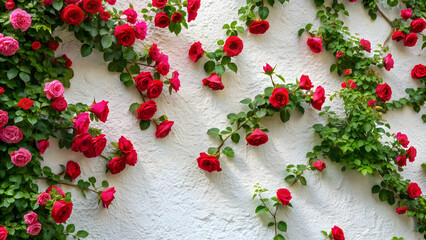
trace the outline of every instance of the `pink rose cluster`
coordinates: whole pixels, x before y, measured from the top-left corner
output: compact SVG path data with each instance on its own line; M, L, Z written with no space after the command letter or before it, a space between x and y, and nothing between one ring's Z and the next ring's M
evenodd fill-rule
M28 224L27 231L27 233L34 236L39 234L42 228L42 225L37 221L38 216L35 212L31 211L31 212L25 215L24 218L26 224Z
M53 80L53 81L45 83L44 91L46 95L47 98L52 100L51 105L54 111L65 111L67 107L67 102L63 96L65 89L63 85L60 81L56 80Z
M392 40L393 40L398 42L403 41L405 47L411 47L415 46L418 40L418 38L417 33L421 34L421 33L426 27L426 21L421 18L417 18L419 19L414 19L411 21L410 28L405 30L396 30L392 35ZM401 11L401 17L406 21L413 17L413 11L410 9L404 9L402 10Z
M408 158L409 162L414 162L417 155L417 151L415 147L411 146L408 149L408 146L410 142L408 139L407 135L400 132L399 131L396 135L396 137L398 141L401 145L402 147L407 148L406 153L397 157L396 162L399 167L402 167L407 165L407 160Z

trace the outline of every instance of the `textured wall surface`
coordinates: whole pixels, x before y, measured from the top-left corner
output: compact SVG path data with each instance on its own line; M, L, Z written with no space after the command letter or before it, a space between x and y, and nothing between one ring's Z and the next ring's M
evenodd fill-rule
M272 239L274 230L266 228L269 219L253 214L258 202L252 201L253 185L257 183L270 190L271 197L277 188L288 187L293 195L292 203L294 207L281 211L280 217L288 223L288 233L283 234L289 240L323 239L321 230L328 231L334 225L340 225L348 239L367 239L390 240L394 235L410 240L422 239L414 230L414 221L405 215L398 216L394 209L371 194L371 187L380 180L350 171L342 173L339 165L326 160L327 168L324 173L307 173L308 186L289 186L283 181L286 165L306 162L305 155L319 140L310 126L324 120L309 106L304 116L296 112L288 123L282 124L278 118L269 118L261 123L270 130L270 142L260 147L245 146L244 141L237 145L231 143L236 155L234 159L221 158L223 172L209 174L199 169L195 161L199 153L218 143L205 134L208 129L214 127L225 128L227 113L242 111L240 100L261 93L270 83L261 72L264 63L277 64L277 69L289 82L307 73L315 85L323 85L329 94L339 89L342 78L328 72L334 56L325 51L314 55L306 45L307 35L298 38L297 31L308 23L320 24L315 18L317 10L312 1L292 1L281 6L277 4L271 11L268 20L272 26L265 35L257 36L246 34L243 38L245 46L242 54L235 59L240 69L238 74L228 73L224 75L225 89L216 93L202 86L201 80L206 77L203 68L203 61L196 63L190 61L187 52L192 42L201 41L205 49L215 49L217 40L226 38L221 26L237 18L237 10L244 4L245 0L203 0L198 17L179 37L150 25L148 41L136 43L141 47L155 42L169 56L172 67L181 73L182 90L172 96L165 94L158 99L159 114L165 114L176 123L168 138L157 140L154 136L154 128L141 132L135 115L127 111L130 104L141 100L136 88L125 88L117 74L108 73L101 54L95 53L83 60L79 52L80 44L67 32L57 33L65 40L56 54L66 53L72 60L75 73L71 87L65 94L68 101L90 103L94 100L109 100L110 114L107 123L92 123L105 132L109 143L123 135L133 142L140 158L136 167L128 167L118 175L105 174L105 162L102 158L85 159L82 154L58 149L55 144L46 151L46 163L59 171L59 165L71 159L82 165L82 177L96 176L99 180L106 179L117 189L116 198L108 210L98 206L95 194L88 193L88 199L83 199L77 190L63 187L73 192L74 210L69 221L90 232L90 239ZM416 182L426 191L425 173L420 166L426 155L424 140L426 131L419 115L406 108L386 115L393 132L401 131L407 134L411 142L418 150L417 160L407 166L404 175ZM393 88L393 100L405 96L404 88L415 87L419 84L409 76L413 65L425 62L425 51L421 51L419 42L414 48L404 48L401 43L389 42L396 66L391 72L380 71L386 82ZM373 46L384 42L391 28L380 16L372 22L360 2L347 4L350 16L343 19L352 32L370 40ZM121 0L117 5L124 9L130 1L139 11L148 1ZM325 102L338 112L341 107L338 101L332 102ZM393 18L399 13L397 8L386 11ZM105 150L112 150L110 143Z

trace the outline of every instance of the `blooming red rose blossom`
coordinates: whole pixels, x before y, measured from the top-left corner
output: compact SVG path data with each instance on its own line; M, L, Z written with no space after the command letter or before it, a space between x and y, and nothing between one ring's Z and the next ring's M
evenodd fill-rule
M84 10L88 13L94 14L99 12L101 10L102 6L102 0L83 0L83 6Z
M154 80L149 83L147 91L147 97L150 99L156 98L160 96L162 92L163 86L163 82L159 80Z
M422 190L420 188L417 183L411 182L408 186L407 191L408 195L412 198L414 199L418 197L422 194Z
M411 22L411 24L410 28L413 33L419 33L423 31L426 27L426 21L421 18L417 19L416 19Z
M418 79L426 77L426 66L422 65L423 64L419 64L415 66L414 67L411 72L411 74L412 78L417 79Z
M415 45L417 42L418 38L416 33L411 33L407 35L404 41L404 46L411 47L415 46Z
M111 14L107 11L106 11L103 9L102 9L99 14L99 15L101 19L101 20L105 21L109 21L110 17L111 19Z
M392 54L388 54L384 59L384 66L387 71L390 71L394 66L394 60L392 58Z
M95 103L90 107L90 111L94 113L99 119L100 121L105 122L106 122L109 113L108 102L109 101L104 101L103 99L103 101L96 103Z
M22 109L26 110L30 109L34 102L34 101L28 98L22 98L17 104L17 106L21 107Z
M292 198L290 191L286 189L282 188L277 190L277 197L279 202L283 205L287 206Z
M74 138L74 139L72 143L72 148L71 146L72 151L79 152L84 152L88 150L89 150L92 145L92 136L87 132L79 134Z
M246 138L247 144L254 146L258 146L266 143L267 141L268 143L268 135L261 130L260 129L256 129Z
M5 91L4 88L0 86L0 95L4 94Z
M58 97L53 99L51 105L52 105L52 109L56 111L65 111L67 107L67 102L64 97Z
M192 22L191 21L196 19L200 5L201 0L188 0L187 10L188 14L188 22Z
M406 164L407 156L405 155L401 155L397 157L397 165L400 167L406 166Z
M147 90L149 85L153 80L153 78L150 72L141 72L139 75L134 78L134 80L137 86L138 90L142 92L143 91Z
M126 162L125 158L121 157L115 157L107 164L108 168L112 175L113 174L117 174L124 170L126 166Z
M405 20L407 20L412 17L412 10L410 9L405 9L401 10L401 17Z
M401 145L405 148L407 147L410 141L409 142L407 135L405 134L400 133L402 132L398 132L396 135L397 138Z
M172 75L173 75L171 79L170 80L170 84L175 92L177 92L179 90L180 86L179 74L178 71L174 71Z
M325 162L321 161L316 161L314 162L313 163L313 167L317 169L318 171L322 172L324 168L325 170L326 166Z
M266 33L269 28L269 24L268 22L263 20L258 20L260 21L255 21L251 22L249 29L249 32L253 34L262 34Z
M223 170L220 167L220 163L217 157L209 155L205 153L200 153L200 157L196 159L198 160L197 161L199 168L210 173L214 171L215 171L219 172Z
M352 74L352 69L346 69L344 74L347 76L347 75Z
M178 12L175 12L172 16L171 20L175 23L177 23L181 21L182 19L182 13Z
M114 187L112 187L105 189L100 195L100 197L102 201L102 205L104 208L108 208L111 203L115 198L114 195L116 192Z
M130 8L129 8L125 10L122 14L127 16L127 21L132 24L135 24L137 19L137 17L138 15L136 11Z
M8 233L7 229L0 225L0 240L6 240L6 239L8 235Z
M312 99L311 103L314 109L321 110L322 106L324 103L326 98L325 95L325 91L323 87L322 86L318 86L315 91L313 95L313 101Z
M121 136L118 143L120 151L124 153L129 153L134 150L133 144L132 144L130 140L127 139L123 136Z
M66 167L66 174L70 176L73 180L77 178L81 173L81 170L79 164L76 162L71 160L67 162Z
M370 107L376 104L378 102L376 100L370 99L368 102L368 107Z
M137 110L138 115L138 119L144 120L148 120L152 118L156 112L157 111L157 107L155 102L153 100L149 100L141 105L140 106Z
M37 142L37 148L38 148L40 153L43 154L44 154L46 150L49 146L50 144L48 140L41 140Z
M361 39L360 42L361 45L364 50L368 52L371 52L371 45L370 41L369 41L365 39Z
M394 40L398 42L405 39L406 35L404 32L400 31L395 31L392 35L392 40Z
M155 26L159 27L160 28L165 28L169 26L170 24L170 20L169 16L165 13L164 12L160 12L158 13L157 13L154 20Z
M134 30L131 26L127 24L122 24L124 25L120 25L115 28L114 36L117 38L118 44L128 47L133 45L134 44L136 39L136 35Z
M333 240L345 240L344 234L342 229L337 226L335 226L330 230L332 230L332 234Z
M11 9L15 8L15 2L12 0L7 0L5 4L6 9L9 10L13 10Z
M344 54L345 53L340 51L336 53L336 59L338 59L344 55Z
M409 160L410 162L414 162L417 155L417 151L416 148L413 147L413 146L409 146L411 147L407 150L407 154L409 155Z
M392 93L391 87L386 83L382 83L384 84L379 84L376 89L376 93L379 99L383 102L385 102L391 99Z
M311 80L310 80L308 75L302 75L300 79L300 84L299 82L300 89L307 90L311 90L314 86L312 84Z
M81 113L73 120L74 124L74 127L77 131L77 133L84 133L88 131L90 122L89 115L89 113Z
M405 214L407 212L408 208L404 206L405 207L400 207L396 208L396 212L401 215L401 214Z
M66 54L65 54L61 56L66 62L66 66L68 69L71 68L72 64L72 61L68 58Z
M137 152L134 150L133 150L130 152L125 154L125 157L124 157L127 164L131 166L135 166L137 162L138 158L137 160Z
M171 129L174 124L174 122L173 121L165 120L160 124L156 126L156 132L155 134L156 138L165 138L170 133Z
M168 1L169 0L152 0L152 6L157 8L162 9L164 8Z
M197 62L199 59L203 57L204 51L202 47L202 45L199 41L194 43L193 43L190 48L188 53L190 58L193 62Z
M307 44L311 50L315 53L318 53L322 51L322 39L318 37L314 37L312 38L308 38L307 43Z
M227 56L232 57L238 56L242 51L244 46L243 43L243 42L239 37L235 36L230 36L225 42L223 49L227 55Z
M36 51L37 50L41 47L41 43L38 41L34 41L32 44L32 49Z
M160 52L157 46L157 44L154 44L150 47L149 52L149 56L153 61L157 61L158 60L160 56Z
M52 51L56 51L59 46L59 42L54 39L52 39L48 42L48 46Z
M70 216L72 212L73 204L71 203L67 203L66 201L62 200L57 200L53 205L52 211L51 215L55 222L59 224L59 223L63 223L67 221Z
M204 86L206 86L214 90L223 90L224 88L224 86L221 80L220 76L219 76L215 73L214 72L211 76L202 80Z
M269 101L273 107L278 108L280 108L286 106L289 102L289 93L287 89L282 87L279 87L274 89L270 98L269 97Z
M67 24L71 24L76 26L80 24L84 19L84 14L81 8L73 4L69 4L71 5L66 6L64 10L62 10L62 12L61 16L63 21Z

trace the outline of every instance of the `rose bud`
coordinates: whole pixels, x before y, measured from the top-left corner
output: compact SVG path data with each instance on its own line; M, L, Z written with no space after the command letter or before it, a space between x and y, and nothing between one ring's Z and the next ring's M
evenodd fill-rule
M37 142L37 148L38 148L40 153L43 154L44 154L46 150L49 146L50 144L48 140L41 140Z
M405 207L400 207L396 208L396 212L401 215L402 214L406 213L408 209L408 208L404 206Z
M70 176L73 180L77 178L81 173L80 167L78 163L70 160L70 161L67 162L66 167L66 174Z
M292 198L290 191L286 189L282 188L277 190L277 198L279 202L283 205L289 205L289 203Z
M322 172L324 168L325 170L326 166L325 162L321 161L316 161L314 162L313 163L313 167L317 169L318 171Z
M98 103L95 102L90 108L90 111L94 113L99 119L102 122L106 122L109 113L108 102L109 101L102 101Z
M224 46L223 47L224 52L230 57L235 57L239 55L242 51L243 49L243 42L239 37L235 36L230 36L225 42Z
M314 86L312 84L311 80L310 80L308 75L302 75L300 79L300 84L299 82L300 89L307 90L311 90Z
M102 201L102 205L104 208L108 208L111 203L115 198L114 195L116 192L114 187L112 187L105 189L100 195L100 197Z
M281 108L285 106L289 103L289 93L287 89L282 87L279 87L274 89L270 98L269 97L269 101L273 107L277 108Z
M170 133L171 129L174 124L174 122L173 121L165 120L160 124L156 126L156 132L155 134L156 138L165 138Z
M197 157L197 162L200 169L204 170L210 173L214 171L218 171L219 172L223 170L220 167L220 163L217 157L209 155L205 153L200 153L200 157L198 159Z
M124 170L126 166L126 162L125 158L121 157L115 157L107 164L108 168L112 175L113 174L117 174Z
M307 43L307 44L311 50L315 53L318 53L322 51L322 39L318 37L314 37L312 38L308 38Z
M266 33L269 28L269 23L267 21L261 20L259 21L255 21L251 22L249 29L249 32L253 34L262 34Z
M336 53L336 59L338 59L344 55L344 54L345 53L340 51Z
M211 76L202 80L204 86L206 86L214 90L223 90L224 88L224 86L221 80L220 76L219 76L215 73L214 72Z
M379 84L376 89L376 93L378 97L382 102L386 102L386 101L390 100L391 96L392 96L392 92L391 87L386 83L382 83L384 84Z
M274 72L274 70L267 62L265 66L263 66L264 73L267 75L272 75Z
M408 186L407 191L408 195L412 198L414 199L418 197L422 194L422 192L417 183L415 183L411 182Z
M268 141L268 135L261 130L260 129L256 129L246 138L247 144L254 146L258 146L264 144Z
M149 101L142 104L137 110L138 115L138 119L144 120L148 120L152 118L156 112L157 111L157 107L155 102L153 100L149 100Z
M334 226L332 229L332 234L333 240L345 240L344 234L342 229L337 226Z
M67 203L66 201L62 200L57 200L53 205L52 211L51 215L55 222L59 224L62 223L66 222L70 216L72 212L73 204L71 203Z
M202 47L202 43L198 41L198 42L193 43L190 48L188 53L190 58L193 62L197 62L199 59L203 57L204 51Z
M173 74L173 76L170 80L170 84L175 91L176 93L179 89L181 85L180 86L179 73L178 71L174 71Z

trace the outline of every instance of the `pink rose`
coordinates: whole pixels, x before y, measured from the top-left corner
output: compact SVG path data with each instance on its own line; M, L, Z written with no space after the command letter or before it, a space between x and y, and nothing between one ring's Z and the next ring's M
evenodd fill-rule
M60 81L56 80L51 81L53 82L49 82L45 83L44 92L46 93L46 97L49 99L60 97L62 96L65 90L64 86L63 85Z
M114 187L112 187L105 189L100 195L100 197L102 201L102 205L104 208L108 208L111 203L115 198L114 195L116 192Z
M308 75L302 75L300 79L300 84L299 82L300 88L300 89L307 90L311 90L314 86L312 84L311 80L310 80Z
M361 45L364 50L368 52L371 52L371 45L370 41L363 39L361 39L360 42Z
M417 152L416 148L413 147L413 146L409 146L411 147L407 150L407 154L409 155L409 160L410 162L414 162L417 154Z
M43 192L37 197L37 204L42 205L40 206L44 206L46 205L46 201L52 200L51 199L51 197L49 193Z
M386 70L389 71L394 67L394 60L392 58L392 54L388 54L384 59L384 65Z
M49 146L50 144L48 140L41 140L37 142L37 148L38 148L40 153L43 154L44 154L46 150Z
M53 188L56 192L56 193L60 195L65 198L65 194L62 189L54 185L51 185L53 186L49 186L46 190L46 194L47 192L49 195Z
M8 126L4 128L1 128L0 131L0 140L1 140L7 143L17 143L21 141L23 137L23 132L16 126Z
M16 151L12 152L10 155L12 163L19 167L23 167L27 165L31 160L32 157L31 152L24 148L21 148Z
M102 122L106 122L109 113L108 102L109 101L104 101L103 99L103 101L96 103L95 103L90 107L90 111L94 113L99 119Z
M27 12L23 10L18 8L19 9L15 9L10 15L10 19L9 19L14 29L19 29L22 31L26 31L31 25L31 17Z
M398 132L396 135L397 138L401 145L405 148L407 147L410 141L409 142L407 135L405 134L400 133L402 132Z
M138 21L135 25L134 27L135 31L135 35L137 39L142 40L144 40L147 34L147 26L145 21Z
M73 120L74 122L74 127L77 131L77 133L84 133L88 131L90 122L89 115L88 113L81 113Z
M401 10L401 17L405 20L407 20L412 17L412 10L410 9L403 9L405 10Z
M400 167L406 166L406 164L407 156L405 155L401 155L397 157L397 165Z
M202 80L204 86L206 86L214 90L222 90L224 89L224 85L222 83L220 76L219 76L215 73L214 72L211 76Z
M325 162L321 161L316 161L314 162L313 163L313 167L317 169L318 171L322 172L324 168L325 170L326 166Z
M8 122L9 119L8 114L6 111L0 110L0 128L4 127Z
M19 44L17 40L16 40L12 37L2 37L4 38L0 38L0 54L6 56L11 56L15 54L15 53L19 48Z
M61 111L61 112L66 110L68 104L67 103L67 102L64 97L57 97L59 98L54 98L51 103L52 109L56 111Z
M325 91L323 87L322 86L318 86L315 91L313 95L313 99L311 103L314 109L321 110L322 106L325 101L326 97L325 96Z
M34 212L32 211L28 213L29 214L24 215L24 219L26 224L32 224L37 222L37 219L38 215Z
M138 16L137 12L130 8L129 8L124 11L123 12L122 14L127 16L127 21L132 24L135 24L137 19L137 15Z
M336 53L336 59L338 59L344 55L344 53L340 51Z
M7 229L0 225L0 240L6 240L8 233Z
M160 124L156 126L156 132L155 134L156 138L165 138L170 133L171 129L174 124L174 122L173 121L165 120Z
M31 235L38 235L40 232L42 228L42 225L38 222L31 224L27 227L27 233Z
M178 77L179 77L179 75L178 71L174 71L173 73L173 77L170 79L170 83L173 89L176 93L179 89L181 85L180 82L180 81Z
M312 38L308 38L307 43L307 44L314 53L318 53L322 51L322 39L318 37L314 37Z

